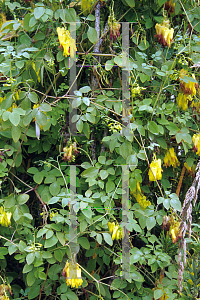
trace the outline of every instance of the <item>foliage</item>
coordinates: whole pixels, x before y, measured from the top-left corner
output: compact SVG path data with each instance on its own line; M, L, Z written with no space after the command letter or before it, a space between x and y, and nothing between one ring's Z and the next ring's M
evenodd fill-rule
M88 299L92 300L99 299L193 299L199 297L199 207L198 203L190 210L184 200L186 193L192 184L200 151L199 127L200 109L199 66L200 50L200 9L198 1L190 0L165 1L161 0L73 1L26 1L13 2L6 0L1 2L0 73L1 78L0 99L0 179L1 188L0 211L0 276L1 280L0 293L2 299ZM178 266L178 254L183 241L183 206L193 229L185 228L188 257L181 272Z

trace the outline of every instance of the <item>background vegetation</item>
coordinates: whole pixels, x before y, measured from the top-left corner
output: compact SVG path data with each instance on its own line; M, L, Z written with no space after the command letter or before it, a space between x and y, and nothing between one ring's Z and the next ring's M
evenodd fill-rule
M200 65L200 10L199 1L189 0L145 0L67 1L47 0L35 1L23 0L16 2L5 0L0 3L1 14L0 63L0 162L1 191L0 210L0 296L1 300L12 299L88 299L132 299L137 300L164 299L198 299L200 295L199 262L199 209L198 196L200 173L198 162L200 151L199 117L200 109L199 69ZM121 276L122 264L122 241L128 238L129 243L129 276ZM73 242L70 238L70 210L76 212L78 252L75 256ZM122 84L123 70L129 73L130 101L123 101ZM122 195L128 192L129 210L126 222L122 222ZM122 50L122 30L128 22L129 49ZM76 60L77 83L72 85L69 72ZM76 23L76 39L73 38L72 26ZM122 175L123 165L130 171ZM73 199L72 186L76 194Z

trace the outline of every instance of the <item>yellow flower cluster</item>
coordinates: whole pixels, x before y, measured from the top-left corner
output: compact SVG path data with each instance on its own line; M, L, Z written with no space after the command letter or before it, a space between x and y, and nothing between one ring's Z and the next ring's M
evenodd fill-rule
M137 181L136 187L134 191L130 193L136 198L136 199L138 203L139 203L142 208L145 208L151 205L151 202L148 200L146 200L146 196L142 194L141 188L140 187L140 183Z
M91 7L93 0L82 0L81 3L81 10L83 11L84 15L85 15L90 12L91 8Z
M12 213L10 212L5 212L3 206L1 206L0 209L0 224L3 226L7 227L11 225L11 219Z
M156 155L154 153L154 158L150 165L150 168L148 173L149 177L149 181L152 181L161 180L162 176L161 159L156 159Z
M196 151L196 155L197 153L200 157L200 134L194 134L192 138L193 144L193 150Z
M173 28L169 29L170 25L169 24L169 20L164 20L162 24L158 24L158 23L155 25L156 33L157 40L160 44L164 46L171 47L171 42L173 38L174 29Z
M70 286L71 284L71 288L77 287L75 288L77 288L82 285L83 281L81 277L81 270L78 265L79 264L75 263L70 262L69 264L68 260L63 270L62 274L65 278L67 285Z
M193 100L193 96L197 95L196 94L196 89L198 88L198 84L194 82L188 80L188 83L184 82L183 80L184 76L187 76L187 70L183 69L180 72L180 87L181 91L178 95L177 99L177 102L179 109L186 110L187 110L189 104L189 106L193 107L194 103ZM195 81L195 76L196 75L192 74L192 77Z
M112 235L112 240L116 239L117 240L121 239L122 237L123 239L123 233L122 228L118 225L115 224L115 222L108 222L108 225L109 231Z
M61 49L63 49L63 55L66 57L70 56L69 55L73 58L77 49L75 44L75 40L74 39L70 37L70 32L63 27L63 28L58 27L57 29L58 37L60 44Z
M50 220L52 220L52 218L56 216L57 214L58 216L58 212L56 212L52 211L51 213L50 211Z
M181 69L180 74L180 86L181 90L184 94L191 95L193 97L195 94L196 96L196 88L198 88L198 84L194 82L188 80L189 82L187 83L183 81L184 76L187 76L187 70L183 69ZM195 80L196 80L195 76L196 75L192 74L192 78Z
M188 99L189 101L188 95L182 94L184 93L179 93L176 100L178 105L179 109L181 109L185 111L188 109Z
M9 300L9 297L8 297L6 292L8 291L10 291L8 292L12 294L11 290L11 286L8 284L7 286L5 283L5 281L4 283L0 285L0 300Z
M175 167L179 166L180 164L175 153L174 148L170 148L167 152L164 158L164 166L166 167L170 166Z
M66 160L70 162L73 161L75 161L75 156L80 152L77 150L77 146L75 141L74 143L68 145L68 147L64 147L63 150L64 154L63 155L63 160L66 161Z
M163 219L163 228L164 226L167 230L168 231L169 229L169 236L172 237L172 243L175 243L179 240L177 239L182 239L182 231L180 231L179 226L180 226L180 222L179 222L175 219L173 215L169 216L164 216Z

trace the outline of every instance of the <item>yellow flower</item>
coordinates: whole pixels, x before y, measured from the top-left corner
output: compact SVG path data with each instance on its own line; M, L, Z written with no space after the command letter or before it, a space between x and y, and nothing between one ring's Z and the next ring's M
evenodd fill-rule
M7 227L11 225L11 219L12 213L10 212L5 212L3 206L1 206L0 209L0 224L3 226Z
M39 104L34 104L33 107L33 109L39 108Z
M58 216L58 212L52 212L54 211L50 212L50 220L52 220L52 218L56 216L57 214Z
M192 168L188 166L187 162L184 163L185 168L189 171L192 171Z
M171 42L173 38L174 29L173 28L169 29L169 20L164 20L162 24L158 24L158 23L155 25L156 33L157 40L161 45L171 47Z
M70 37L70 34L68 30L66 30L63 26L62 28L58 27L57 29L58 37L60 44L60 45L63 50L63 55L66 57L70 56L69 55L73 58L77 49L75 44L75 40Z
M150 168L148 173L149 177L149 180L152 181L161 180L162 176L161 161L161 159L156 159L156 155L154 153L154 158L150 165Z
M82 285L83 281L81 277L81 270L78 265L77 263L68 263L68 260L63 270L62 275L66 278L66 282L69 287L71 284L71 288L77 287L75 288L77 288Z
M134 191L130 193L136 198L136 200L140 205L143 208L145 208L151 205L151 202L148 200L146 200L146 196L142 194L140 186L140 183L137 181L136 187Z
M170 166L175 167L179 166L180 164L175 153L174 148L170 148L167 152L164 158L164 166L166 167Z
M192 138L193 144L193 150L196 151L196 155L197 153L200 157L200 134L194 134Z
M0 299L3 300L10 300L10 299L7 295L3 295L3 297L2 295Z
M37 76L38 80L38 82L40 82L40 78L39 74L40 68L36 71L35 63L32 63L32 66Z
M117 240L123 238L124 236L121 226L120 228L119 225L116 225L115 222L108 222L108 225L109 231L112 235L112 240L116 239Z
M196 96L196 89L198 88L198 84L194 82L188 80L188 83L187 83L182 80L181 79L183 79L187 74L187 70L183 69L180 71L180 87L182 92L187 95L191 95L192 98L195 94ZM192 74L192 78L195 80L196 80L195 76L196 75Z
M179 109L181 109L185 111L188 109L188 95L181 93L179 93L177 98L176 98Z

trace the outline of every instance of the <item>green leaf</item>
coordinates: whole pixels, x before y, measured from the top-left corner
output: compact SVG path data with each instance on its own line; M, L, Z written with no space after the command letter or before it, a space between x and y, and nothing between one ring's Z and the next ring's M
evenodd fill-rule
M57 196L59 194L60 190L60 186L57 181L53 183L49 186L49 190L52 195L53 196Z
M88 39L89 39L91 43L95 44L97 41L97 33L95 29L89 26L89 28L87 32Z
M21 134L21 129L19 127L15 126L13 126L11 130L12 137L14 142L16 143L19 139Z
M112 181L108 181L106 184L106 193L108 193L114 190L115 188L115 183Z
M27 263L24 267L22 272L25 274L25 273L29 273L33 268L33 265L29 265Z
M39 108L41 111L48 112L52 110L51 106L50 105L46 103L41 103L43 104L40 104Z
M34 92L30 92L28 95L29 100L34 103L37 103L38 101L38 97L36 93Z
M35 258L35 253L33 252L31 253L30 253L26 256L26 260L28 265L32 264Z
M136 271L132 271L134 272L130 272L130 275L133 280L137 282L143 282L144 280L143 276L138 272Z
M89 86L85 86L81 88L78 90L82 93L87 93L92 90L91 89ZM88 99L88 98L87 97L87 99Z
M104 156L99 156L98 158L98 162L103 165L104 165L106 161L106 157Z
M179 130L179 129L176 124L172 123L174 122L169 122L169 125L166 125L166 128L170 131L169 134L170 135L175 135Z
M125 0L128 5L132 8L133 7L135 7L135 0Z
M35 285L37 286L32 286L29 291L28 294L28 298L29 300L33 299L37 299L38 294L39 295L41 287L39 286L41 285Z
M41 184L41 183L43 180L44 176L42 172L37 172L39 173L34 174L33 179L36 183Z
M65 244L65 237L63 233L61 232L56 232L56 235L60 243L64 246Z
M48 204L54 204L58 202L60 198L58 197L54 197L56 196L52 197L53 198L49 199Z
M143 255L143 254L138 248L134 247L135 248L131 249L130 264L134 264L134 263L138 262Z
M47 124L47 115L39 110L38 110L36 114L36 121L39 125L44 126Z
M147 230L151 230L156 224L156 221L154 217L148 217L146 221Z
M32 286L34 283L36 279L34 275L34 272L32 271L28 273L27 276L27 284L28 286Z
M163 202L163 206L168 210L170 206L170 200L168 199L164 199Z
M157 299L161 298L163 294L163 291L160 289L155 289L154 292L154 298Z
M30 114L25 115L23 119L23 123L25 127L26 125L27 127L28 123L29 125L32 120L32 113L28 113Z
M159 7L160 6L161 6L167 1L163 0L158 0Z
M20 121L20 115L17 113L13 112L9 114L9 119L14 126L18 126Z
M21 205L27 202L29 198L29 195L27 194L22 194L18 196L17 200L20 205Z
M44 247L47 248L49 248L53 246L58 242L58 238L54 235L52 237L46 240L45 241Z
M76 22L76 13L75 9L71 8L67 9L65 11L65 18L66 22Z
M88 123L86 122L84 122L83 129L83 131L87 138L89 139L90 135L90 128Z
M37 168L35 167L31 167L26 171L31 174L35 174L39 172Z
M126 141L119 147L119 151L123 158L125 159L129 158L127 157L130 156L132 151L132 146L130 142Z
M97 175L99 171L97 168L93 167L89 167L89 168L85 170L82 174L82 176L87 178L94 177L94 179Z
M132 172L136 167L137 167L138 163L137 155L135 154L133 155L128 156L126 162L129 166Z
M90 244L87 238L85 237L80 237L79 239L78 237L78 242L83 248L88 250L89 248L90 250Z
M174 198L170 200L170 204L175 210L180 211L181 211L181 201L180 203L179 199L176 199Z
M79 299L76 294L69 289L68 289L66 293L68 299L71 300L78 300Z
M38 8L37 6L34 10L34 15L35 19L41 19L39 18L43 16L45 12L45 8L40 6Z
M54 255L55 259L59 261L60 262L62 262L63 258L63 252L59 249L58 249L54 251Z
M83 121L80 119L79 119L76 124L76 126L77 130L81 133L83 129Z
M107 178L109 174L108 174L107 170L100 170L100 173L99 174L102 180L106 179Z
M105 243L108 243L111 247L113 245L113 241L110 234L108 233L102 233L103 236L105 241L107 242Z
M150 121L149 124L149 131L152 133L157 135L158 133L159 135L159 130L158 126L154 121Z

